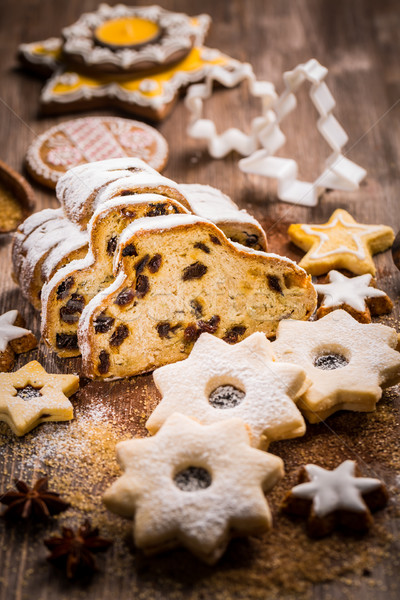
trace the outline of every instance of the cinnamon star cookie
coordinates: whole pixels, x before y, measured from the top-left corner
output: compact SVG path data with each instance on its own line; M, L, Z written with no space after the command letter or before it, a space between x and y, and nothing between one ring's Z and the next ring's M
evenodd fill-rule
M0 316L0 371L8 371L13 367L15 355L33 350L37 345L37 340L33 333L29 330L24 328L24 321L17 310L10 310Z
M117 457L124 473L105 493L103 501L110 510L125 517L133 518L133 532L136 546L150 555L179 545L185 546L201 559L213 565L224 553L232 531L237 535L250 535L267 530L271 524L271 515L264 493L272 488L283 475L283 461L279 458L251 447L248 433L243 422L238 419L232 419L211 425L202 425L183 415L176 413L169 417L158 433L152 437L123 441L117 445Z
M208 333L203 333L195 344L188 359L156 369L153 374L155 383L162 396L162 400L148 420L146 426L151 434L155 433L172 412L179 412L194 418L204 424L219 422L235 417L242 419L250 429L252 446L266 448L271 441L296 437L305 434L305 425L302 417L295 405L294 401L308 386L305 371L301 368L294 365L273 362L272 346L263 333L257 332L233 346Z

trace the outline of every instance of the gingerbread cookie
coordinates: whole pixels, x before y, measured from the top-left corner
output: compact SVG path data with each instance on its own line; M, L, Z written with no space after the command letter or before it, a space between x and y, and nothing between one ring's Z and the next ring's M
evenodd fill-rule
M37 340L34 334L29 330L24 328L25 323L22 317L17 310L10 310L0 316L0 371L9 371L13 367L15 359L15 354L27 352L37 347Z
M171 415L157 434L151 438L133 439L117 444L117 457L124 473L105 493L103 501L110 510L125 517L134 518L133 529L135 545L150 555L180 545L185 546L200 558L210 564L214 563L223 555L233 530L236 535L249 535L264 531L272 525L270 511L263 492L270 490L283 474L283 461L279 458L251 447L248 433L243 422L238 419L232 419L211 425L204 426L183 415L177 413Z
M377 289L374 285L374 281L371 274L367 274L350 278L337 271L333 270L328 273L328 283L314 285L317 292L322 298L320 305L317 311L317 318L322 318L331 311L341 308L345 310L361 323L371 323L371 315L378 315L387 313L391 311L393 307L393 303L384 291Z
M137 157L142 159L157 171L161 171L167 162L168 152L168 146L164 137L152 127L143 123L133 120L114 117L88 117L64 122L51 128L36 138L30 146L26 155L26 165L31 175L42 184L55 188L58 180L66 171L79 165L105 159L125 157Z
M0 373L0 421L5 421L17 436L21 436L27 433L41 423L49 421L63 421L73 419L73 407L68 398L78 390L79 384L79 377L71 375L48 374L39 362L32 361L14 373Z
M153 435L173 412L178 412L194 418L205 425L235 417L242 419L250 429L252 446L266 448L271 441L296 437L305 434L305 425L302 417L295 405L294 400L309 386L304 370L294 365L273 362L271 344L262 333L256 332L239 343L232 346L208 333L203 333L195 344L188 359L156 369L153 374L156 385L162 396L162 400L147 421L146 427Z
M331 533L336 526L360 532L366 531L372 524L371 512L382 508L387 504L388 498L387 490L380 480L359 476L356 463L350 460L346 460L331 472L316 465L309 464L302 468L299 477L299 485L295 486L287 495L283 502L282 509L290 514L308 517L307 528L309 535L313 537L322 537Z
M400 354L397 350L398 336L395 329L376 323L361 324L343 310L335 310L316 322L305 322L290 320L281 321L272 350L277 360L293 363L303 368L312 383L298 402L298 406L311 424L325 419L338 410L348 410L365 412L373 411L382 394L382 389L397 384L400 380Z
M163 68L185 58L194 43L201 44L205 38L211 20L209 16L204 14L192 18L185 14L168 11L158 6L140 7L122 5L110 6L102 3L96 11L84 14L72 25L63 29L63 54L68 63L83 67L92 73L129 73L157 68Z
M34 193L31 187L23 177L2 161L0 161L0 234L15 231L20 223L33 211L35 204Z
M18 48L18 59L28 68L39 75L44 76L50 76L56 69L61 67L62 63L62 52L63 40L58 37L54 37L41 41L21 44Z
M321 275L333 269L339 268L346 269L356 274L370 273L375 276L375 266L371 255L388 249L393 244L394 234L392 228L382 225L368 225L357 223L348 212L342 209L336 209L327 222L319 225L297 224L290 225L288 232L291 240L307 253L298 264L312 275Z

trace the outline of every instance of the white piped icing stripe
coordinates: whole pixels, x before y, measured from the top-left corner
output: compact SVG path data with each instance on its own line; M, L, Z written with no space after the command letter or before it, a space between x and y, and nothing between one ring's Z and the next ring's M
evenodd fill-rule
M337 271L333 270L328 273L329 280L329 284L315 284L316 291L324 296L322 304L326 307L338 306L342 304L346 304L358 311L364 312L366 309L366 299L386 296L384 291L369 286L373 275L367 274L356 277L349 278Z
M16 319L18 314L18 310L10 310L0 316L0 352L5 352L9 342L16 339L20 338L28 334L32 332L27 329L20 327L14 325Z

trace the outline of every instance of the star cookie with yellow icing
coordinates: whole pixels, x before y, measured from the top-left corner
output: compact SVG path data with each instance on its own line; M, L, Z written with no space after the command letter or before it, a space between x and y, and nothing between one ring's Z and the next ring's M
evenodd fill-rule
M157 434L149 438L138 438L121 442L117 446L117 458L125 473L105 492L103 500L108 509L122 516L133 518L133 531L135 544L149 555L181 545L186 547L201 559L213 565L223 554L232 535L250 535L268 530L271 524L271 515L264 493L270 490L283 475L283 463L281 459L273 455L251 447L246 425L240 419L231 419L211 425L202 425L183 415L176 413L168 418Z
M305 423L294 401L310 385L302 368L294 365L273 362L272 345L261 332L256 332L237 344L231 345L211 334L203 333L196 342L189 357L185 360L156 369L153 374L155 383L162 396L162 400L148 420L146 426L151 433L155 433L172 413L179 412L195 419L204 424L211 424L235 417L242 419L250 429L252 446L266 448L271 441L296 437L305 434Z
M21 436L27 433L41 423L49 421L63 421L73 419L73 407L68 398L79 389L79 377L74 375L48 374L39 362L33 360L17 371L12 373L0 373L0 421L6 422L17 436Z
M307 253L298 264L312 275L321 275L333 269L346 269L358 275L368 273L375 275L375 267L372 256L389 248L393 244L394 236L393 228L383 225L369 225L357 223L347 211L340 209L336 209L326 224L294 224L290 225L288 232L290 238L293 242Z
M398 342L398 334L393 328L373 323L361 324L343 310L336 310L319 320L312 322L289 320L281 321L277 332L276 341L272 343L272 350L277 360L296 364L304 369L312 384L298 401L298 406L310 423L319 422L339 410L347 410L365 412L373 411L382 395L382 388L390 387L400 382L400 354L396 349Z

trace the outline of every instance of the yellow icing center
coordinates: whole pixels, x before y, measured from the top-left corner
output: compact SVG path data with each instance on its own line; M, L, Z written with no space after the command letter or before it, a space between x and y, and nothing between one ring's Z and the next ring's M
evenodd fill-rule
M108 21L99 26L95 31L95 37L101 43L114 46L130 46L141 45L152 41L160 34L160 27L155 23L151 21L134 17L127 17Z

